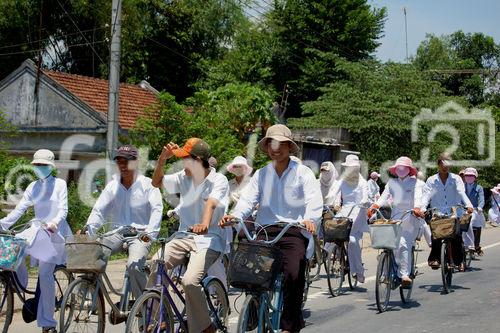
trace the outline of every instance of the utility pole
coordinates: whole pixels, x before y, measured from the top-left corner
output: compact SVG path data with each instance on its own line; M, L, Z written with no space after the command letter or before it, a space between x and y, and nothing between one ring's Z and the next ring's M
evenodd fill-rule
M407 14L406 7L403 7L404 16L405 24L405 37L406 55L406 62L410 61L409 60L408 55L408 43L407 26Z
M110 170L111 170L110 161L113 157L113 151L116 149L118 136L118 121L119 103L120 69L121 35L121 22L122 0L112 0L111 31L110 63L109 74L109 90L107 124L107 138L106 155L108 163L107 172L107 177L111 177Z

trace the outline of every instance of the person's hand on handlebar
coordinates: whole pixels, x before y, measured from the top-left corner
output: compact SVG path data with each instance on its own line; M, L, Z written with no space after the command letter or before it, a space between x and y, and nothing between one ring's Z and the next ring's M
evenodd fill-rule
M82 229L78 229L75 233L77 235L79 235L86 234L88 230L88 226L86 224Z
M143 242L148 243L151 239L151 237L147 234L145 233L141 235L139 239Z
M303 226L304 225L308 232L311 232L309 233L314 234L316 229L315 223L313 221L309 220L306 220L302 221Z
M226 215L222 217L222 218L219 222L219 227L223 228L227 227L230 223L231 222L236 219L233 215Z
M50 232L52 233L56 233L58 229L58 228L57 224L50 222L48 224L47 222L45 229Z
M425 212L424 212L418 207L414 207L412 211L414 215L418 217L423 218L425 217Z
M371 218L376 212L380 207L379 205L375 204L373 204L368 210L367 214L368 218Z
M201 224L196 224L191 227L191 232L192 232L199 235L206 234L208 231L208 226L204 224L200 223Z
M467 207L467 212L468 214L472 214L474 210L474 208L472 207Z

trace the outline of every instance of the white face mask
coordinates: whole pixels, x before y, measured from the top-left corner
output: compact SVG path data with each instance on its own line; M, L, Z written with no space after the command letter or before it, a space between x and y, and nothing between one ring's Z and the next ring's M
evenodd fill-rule
M400 178L404 178L409 175L410 171L410 168L406 166L397 166L395 171L397 176Z

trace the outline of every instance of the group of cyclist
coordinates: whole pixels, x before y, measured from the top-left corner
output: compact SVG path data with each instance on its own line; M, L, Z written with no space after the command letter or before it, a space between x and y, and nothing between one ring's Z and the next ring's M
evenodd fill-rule
M420 179L416 168L408 157L400 157L388 171L393 175L380 196L377 181L379 174L371 173L369 182L360 174L361 166L357 155L348 155L342 165L344 170L340 176L332 162L322 163L318 182L312 170L292 157L300 150L287 126L279 124L269 127L264 138L258 143L261 150L268 155L271 161L251 176L252 170L244 157L237 156L226 169L235 177L230 181L209 164L211 154L209 145L200 138L191 138L181 147L171 142L164 146L151 179L138 173L138 150L130 144L120 147L114 156L119 172L105 187L95 204L84 228L75 233L92 232L108 220L140 230L142 236L132 240L117 233L104 240L110 254L121 251L125 242L128 249L127 269L134 298L139 297L149 281L144 269L152 242L158 235L162 218L163 206L160 188L166 193L180 196L179 205L173 210L179 218L179 231L190 231L178 235L165 246L164 259L169 269L189 260L181 282L185 294L188 329L192 332L215 332L202 289L201 282L209 269L219 263L222 253L227 252L232 233L227 228L227 222L252 218L258 226L267 226L282 222L301 222L304 228L292 228L275 244L283 253L283 309L280 328L284 332L297 332L304 328L302 308L306 261L315 252L313 234L319 233L324 206L333 206L338 216L350 216L353 221L349 239L348 255L351 272L360 284L365 281L361 243L364 232L368 231L368 220L381 213L383 207L391 205L391 219L402 219L403 230L399 247L396 252L400 277L404 286L413 283L408 275L412 264L411 247L421 231L432 248L428 264L434 269L440 268L438 240L431 239L429 230L423 219L427 206L434 207L444 214L449 213L450 207L463 205L469 213L477 214L463 240L468 247L481 251L479 243L484 196L477 182L478 175L475 169L469 168L464 171L465 186L460 176L449 172L450 158L443 154L437 159L438 173L428 178L425 183ZM42 286L54 285L53 272L55 265L65 263L64 239L73 236L66 220L68 210L66 182L51 175L54 168L54 154L46 149L35 152L32 164L39 179L28 186L21 200L12 212L0 221L1 228L7 229L17 221L30 206L34 206L35 217L46 222L37 232L48 236L59 255L48 259L42 255L38 258L39 282ZM37 323L44 333L56 333L54 288L42 288L38 306ZM174 157L182 159L183 170L172 174L164 174L165 163ZM463 267L462 250L453 251L455 266ZM42 249L49 243L36 236L30 246ZM266 227L266 234L271 237L280 233L280 227ZM462 247L462 234L452 240L455 247ZM27 277L25 265L21 265L18 274ZM37 254L32 250L31 256L37 259ZM401 215L411 209L413 214Z

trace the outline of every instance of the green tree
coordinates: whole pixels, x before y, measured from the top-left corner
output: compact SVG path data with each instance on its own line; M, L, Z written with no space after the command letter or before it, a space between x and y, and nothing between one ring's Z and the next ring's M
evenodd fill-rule
M199 137L205 140L211 145L212 153L218 160L220 166L229 161L237 155L245 154L245 143L249 134L258 130L257 126L260 122L264 127L273 123L275 119L271 111L272 99L270 93L258 87L247 84L228 84L213 91L203 90L198 92L183 105L176 103L174 97L165 92L161 95L159 107L152 116L141 118L131 133L133 143L143 146L145 141L151 147L151 157L156 158L165 144L170 141L181 144L190 137Z
M363 159L369 162L372 167L379 167L384 161L393 160L402 155L409 156L418 160L421 144L412 144L410 135L412 120L423 108L435 109L449 100L440 84L411 65L392 63L383 64L373 61L352 62L338 60L337 70L343 73L346 79L335 81L322 89L323 94L318 100L305 103L303 107L305 117L290 120L290 125L294 128L341 127L349 130L355 149L359 150ZM431 156L436 156L439 151L445 147L451 138L443 137L433 145Z
M493 96L486 94L489 75L487 71L493 68L497 68L500 63L500 46L494 42L493 37L485 35L481 33L465 33L460 30L450 35L436 36L429 33L426 38L419 46L413 62L419 69L431 71L435 70L434 77L453 95L466 97L471 104L478 105L485 102ZM467 70L465 69L485 70L485 73L447 73L446 70Z

